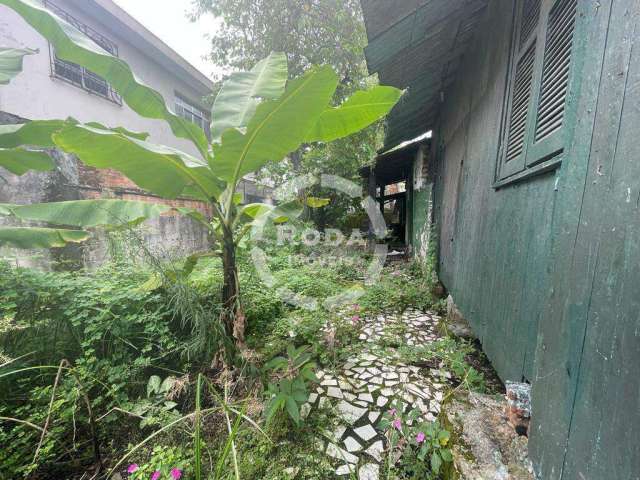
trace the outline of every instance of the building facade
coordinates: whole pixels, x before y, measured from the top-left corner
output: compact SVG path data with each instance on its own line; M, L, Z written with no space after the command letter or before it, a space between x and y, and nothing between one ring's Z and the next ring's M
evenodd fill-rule
M123 127L131 131L149 133L149 142L171 146L199 157L197 149L187 140L175 138L166 122L141 117L129 108L105 80L80 66L58 59L53 48L15 12L7 7L0 6L0 45L10 47L25 47L38 50L38 54L25 57L23 72L0 90L0 123L20 123L30 120L62 119L72 117L81 122L98 122L109 127ZM126 61L140 80L160 93L174 112L199 126L209 135L210 111L204 100L213 90L213 83L111 0L42 0L44 6L74 26L110 53ZM19 178L3 171L4 184L0 189L0 203L26 203L108 197L157 202L162 201L142 190L118 172L88 168L70 157L57 153L58 168L53 172L44 174L32 172ZM146 223L142 234L148 246L169 249L179 246L182 253L207 249L209 240L203 228L188 218L170 214ZM81 258L85 264L98 264L107 256L103 239L82 248ZM239 188L246 201L262 201L269 196L269 190L246 178ZM192 206L208 214L205 204L187 199L177 199L169 203L178 206Z
M377 72L382 83L408 89L407 95L390 116L386 149L428 130L434 131L429 150L421 177L422 188L412 204L436 234L439 276L475 332L502 379L529 382L532 386L532 420L529 443L530 454L539 479L639 479L640 447L636 425L640 424L640 381L635 370L640 363L640 147L636 137L640 125L640 2L636 0L362 0L369 38L366 54L371 73ZM417 161L414 151L398 162Z

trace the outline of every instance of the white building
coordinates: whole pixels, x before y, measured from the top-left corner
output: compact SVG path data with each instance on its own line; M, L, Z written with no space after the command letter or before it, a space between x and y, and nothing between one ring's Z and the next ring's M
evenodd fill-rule
M165 121L142 118L128 107L104 79L81 67L58 59L49 43L10 8L0 5L0 47L25 47L39 50L38 54L24 57L24 70L7 85L0 88L0 123L15 123L33 119L61 119L72 117L81 122L95 121L111 127L119 126L133 131L149 133L149 142L168 145L198 156L196 148L188 141L176 138ZM106 50L126 61L143 82L161 93L170 110L202 127L208 135L210 119L209 111L203 100L213 89L214 83L111 0L41 0L44 6L83 32ZM22 203L83 198L108 197L159 201L116 172L94 170L72 161L58 158L58 170L49 174L30 173L20 178L0 170L0 202ZM178 245L187 250L206 249L207 236L187 219L172 217L163 217L152 224L156 231L146 235L149 244ZM247 180L239 187L247 202L262 200L269 193ZM95 263L103 256L104 248L94 248L84 252L84 262ZM179 199L171 203L195 205L187 199Z
M23 74L17 76L10 85L0 89L0 110L28 119L57 119L71 116L82 122L95 121L111 126L121 126L131 130L149 133L151 142L164 144L197 154L197 150L187 140L176 139L164 121L142 118L127 106L103 79L80 67L57 59L52 46L9 7L0 6L0 45L11 47L26 47L40 50L39 54L25 57ZM78 28L106 50L126 61L142 81L162 94L168 106L178 114L206 128L209 122L209 113L202 99L214 89L211 81L111 0L42 0L45 6Z

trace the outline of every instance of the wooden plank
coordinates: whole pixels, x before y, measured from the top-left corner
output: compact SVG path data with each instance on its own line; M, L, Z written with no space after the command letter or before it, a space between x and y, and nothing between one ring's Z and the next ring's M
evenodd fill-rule
M427 34L440 23L454 17L462 15L470 8L465 0L432 0L419 8L412 14L407 16L375 38L371 39L369 44L365 49L365 54L370 72L377 72L391 59L397 56L405 49L415 44L420 43ZM484 0L472 0L476 2Z
M615 0L608 38L606 71L615 77L615 89L609 94L616 95L616 100L598 111L579 232L576 247L584 251L592 251L596 261L591 272L593 278L586 321L586 336L583 348L564 472L564 478L595 478L640 479L640 445L637 428L640 423L640 394L637 369L640 362L640 247L640 145L637 138L640 124L640 1Z
M614 66L618 53L610 49L605 52L608 27L624 20L613 14L611 0L584 0L580 2L576 37L575 68L580 74L581 83L570 93L567 114L567 128L570 141L558 180L557 205L553 219L553 231L551 293L540 322L536 360L536 369L532 392L533 420L529 445L534 463L541 477L550 480L562 478L566 450L573 447L567 443L573 408L594 272L597 260L592 243L594 237L584 237L582 244L576 244L582 226L580 216L585 207L582 203L589 166L588 158L597 151L611 153L611 139L617 136L618 120L625 81ZM600 119L609 118L595 127L596 110Z
M387 0L361 0L361 4L363 12L368 38L373 39L378 36L408 15L412 14L417 9L431 0L405 0L401 2L391 2Z

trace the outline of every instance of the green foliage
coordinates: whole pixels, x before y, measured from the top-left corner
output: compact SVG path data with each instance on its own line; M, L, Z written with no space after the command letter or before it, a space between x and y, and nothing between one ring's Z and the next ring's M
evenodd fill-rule
M16 175L22 175L30 170L41 171L49 171L54 168L54 164L49 155L44 152L29 150L22 148L18 148L10 149L0 148L0 166L6 169L10 172Z
M133 480L148 480L154 472L160 472L160 479L172 479L171 472L174 468L180 470L182 474L182 478L191 478L192 473L190 455L183 448L172 446L155 445L152 450L149 458L144 463L138 464L131 464L131 470L136 470L128 475L128 479Z
M16 446L0 452L0 477L10 477L17 472L28 472L42 467L62 454L74 456L82 461L90 461L91 449L85 446L90 442L89 419L84 399L85 394L89 397L95 417L107 414L100 422L100 428L128 428L131 419L112 409L130 410L136 407L138 397L145 397L148 372L168 364L175 369L187 368L180 353L187 347L182 339L190 332L183 330L178 319L172 318L169 302L159 293L144 292L137 288L145 274L134 267L108 265L93 274L47 273L9 267L6 263L0 263L0 347L4 355L12 358L31 352L28 356L0 369L1 374L37 365L47 365L0 379L0 416L14 417L42 426L47 413L57 367L62 359L67 359L72 367L63 369L60 382L55 392L50 427L36 464L32 464L33 453L41 432L22 424L0 427L0 439L3 444ZM72 436L75 440L70 447L68 439Z
M291 428L291 423L289 417L284 415L276 415L266 429L268 438L262 435L255 435L255 431L245 428L238 433L238 456L240 460L240 473L242 479L287 480L299 479L312 480L325 480L334 478L335 467L332 466L328 457L317 453L316 446L317 438L328 429L333 427L335 420L335 413L327 409L314 410L306 419L303 428Z
M194 16L212 14L221 20L219 29L212 33L211 57L214 63L232 70L245 70L274 51L287 52L291 75L297 76L312 64L330 64L338 73L342 81L356 81L367 74L362 50L367 42L358 0L322 0L311 5L295 0L194 0Z
M422 420L420 411L416 409L412 410L406 414L402 414L402 405L399 401L392 409L385 413L379 427L389 431L389 453L387 457L387 478L391 478L391 472L395 471L397 478L420 480L440 479L444 469L454 460L450 448L450 432L443 428L438 421L428 422ZM401 453L399 464L393 465L391 460L398 449Z
M311 356L306 345L298 348L290 344L287 348L287 357L275 357L265 364L264 368L267 374L278 378L277 382L269 381L266 394L269 399L265 409L267 424L271 421L276 413L285 410L296 425L300 425L302 420L300 408L307 400L309 396L308 387L309 383L318 381L314 372L316 365L311 360Z
M261 99L276 99L280 97L284 90L287 78L287 59L284 53L270 53L267 57L260 61L247 72L235 72L230 77L231 81L224 84L216 97L213 108L218 114L212 119L211 132L214 142L218 143L221 139L223 132L230 128L241 128L246 127L253 116Z
M70 243L78 243L87 240L90 236L89 232L78 230L59 229L53 228L23 227L5 227L0 229L0 246L5 245L23 249L38 249L62 247Z
M368 289L366 293L359 301L364 312L371 315L383 312L401 312L410 306L423 310L431 309L437 303L431 292L433 287L433 278L425 276L411 264L393 264L385 268L385 272L379 281Z
M423 363L435 363L435 366L440 366L443 372L447 371L453 373L459 383L461 388L471 391L482 393L486 391L486 384L484 375L471 365L467 360L476 350L472 343L466 340L460 340L449 337L445 337L425 346L416 346L412 347L403 345L397 350L402 359L408 363L416 364Z
M4 204L0 205L0 216L9 216L21 221L32 221L45 222L50 224L86 228L105 226L136 224L148 218L156 217L165 212L169 211L171 207L145 202L100 199L56 202L28 205L14 205ZM16 227L12 228L0 228L0 245L7 244L20 248L43 248L60 247L70 242L80 242L87 239L89 235L87 231L49 228L39 228Z

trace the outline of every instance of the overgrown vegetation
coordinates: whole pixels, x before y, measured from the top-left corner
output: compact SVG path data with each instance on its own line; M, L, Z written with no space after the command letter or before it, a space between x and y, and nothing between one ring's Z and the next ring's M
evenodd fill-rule
M220 457L225 459L220 471L228 475L235 470L234 461L242 478L282 478L282 471L295 464L298 478L331 478L333 471L325 458L313 454L314 438L323 434L336 416L330 411L315 411L305 419L300 412L314 378L314 363L331 370L363 346L358 340L360 318L410 306L433 307L428 280L418 277L415 282L407 277L416 267L400 264L385 268L379 284L366 288L358 306L342 312L310 311L288 306L262 286L248 258L239 256L248 323L247 337L248 351L225 369L212 365L209 348L194 349L198 334L217 323L215 315L205 316L196 327L176 296L181 282L163 284L155 289L142 288L158 267L121 260L89 273L42 272L0 264L1 366L0 439L5 447L0 458L1 478L61 476L96 468L96 453L106 470L147 437L155 435L122 461L119 470L134 462L145 475L151 469L179 468L191 477L194 471L194 426L192 414L196 406L196 380L199 371L214 382L203 380L200 399L202 479L216 474ZM311 290L329 294L360 280L368 259L365 253L356 254L350 268L300 262L290 247L270 251L270 267L281 283L299 293ZM220 306L220 260L208 259L199 264L184 286L192 292L190 299L209 312ZM438 348L432 352L402 351L409 363L419 363L433 355L440 359L451 357L449 348ZM239 419L232 448L227 444L230 430L225 413L232 428ZM390 297L382 294L384 288L404 294Z
M390 349L409 365L442 370L444 383L452 374L460 389L483 390L484 377L466 361L472 346L447 338L428 346L406 348L401 341L406 327L399 321L388 325L382 339L373 347L361 340L365 319L410 308L440 310L444 307L435 295L435 256L425 263L387 265L375 283L365 282L372 255L359 245L351 246L338 258L320 248L311 253L304 244L264 245L266 263L278 287L267 289L246 248L247 233L256 225L273 235L273 225L297 219L303 205L321 213L302 217L322 227L330 225L360 229L363 217L355 202L329 192L328 206L324 191L296 192L297 199L273 205L259 204L241 205L235 190L241 177L268 165L278 184L291 177L270 161L287 160L294 174L330 172L354 179L364 159L372 158L381 133L379 122L402 95L397 89L371 85L364 72L360 42L364 34L356 2L321 1L322 8L339 20L338 36L353 35L340 57L313 42L320 40L335 43L333 36L312 37L314 26L302 12L294 35L264 36L256 49L266 49L264 56L235 58L237 44L224 53L230 65L245 65L249 71L233 73L221 87L214 102L211 144L200 129L171 113L158 93L139 83L125 62L102 51L49 11L25 0L2 0L51 42L59 58L79 64L106 79L132 109L144 117L165 120L176 136L191 141L199 157L147 142L147 134L66 119L0 126L0 165L16 175L54 168L44 149L57 148L73 154L90 167L116 169L143 189L163 198L188 197L208 204L213 216L191 209L112 199L89 200L32 205L0 205L0 214L18 222L43 221L47 227L0 227L0 243L20 248L51 248L84 241L93 227L117 227L110 233L112 260L94 271L44 272L0 263L0 478L110 478L117 474L126 479L334 478L335 466L316 447L336 426L337 414L321 402L311 413L307 401L318 382L315 370L334 371L365 348ZM448 432L437 422L425 422L416 410L403 417L399 406L387 416L386 478L438 478L451 459ZM212 250L184 258L158 258L136 239L135 229L144 219L171 211L187 215L207 229L212 239ZM279 287L299 296L328 298L346 291L361 293L357 302L311 310L285 303L275 293ZM36 51L0 49L5 61L0 83L9 82L21 69L23 57ZM275 3L217 4L201 0L193 5L220 15L239 7L254 15ZM291 79L285 54L270 53L279 40L293 41ZM297 2L284 2L289 20ZM312 67L316 59L332 66Z

